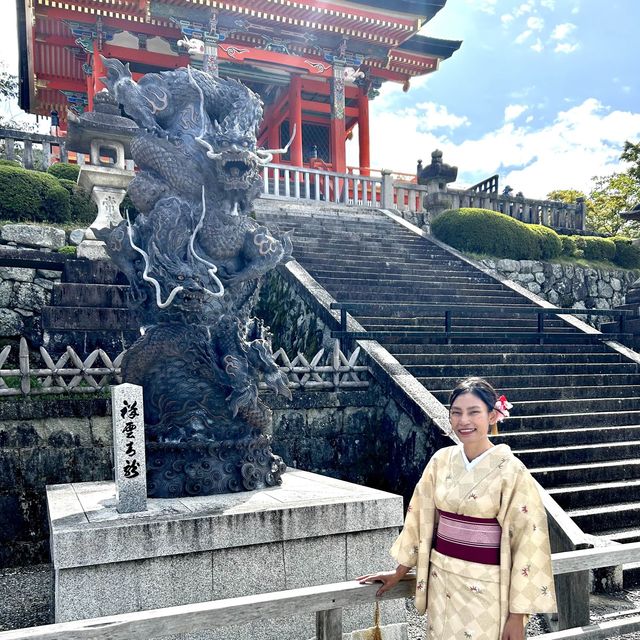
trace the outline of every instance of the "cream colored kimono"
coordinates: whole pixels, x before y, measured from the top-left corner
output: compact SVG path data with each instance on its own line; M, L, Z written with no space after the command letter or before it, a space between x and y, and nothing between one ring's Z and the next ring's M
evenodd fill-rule
M512 453L507 444L494 447L475 467L467 471L458 446L447 447L438 451L430 461L416 487L407 512L403 530L390 551L399 564L417 568L416 607L420 613L428 612L429 640L499 640L509 613L529 613L556 612L556 607L546 515L537 487L527 469ZM500 566L470 562L443 555L432 549L437 523L437 510L473 517L497 519L502 528Z

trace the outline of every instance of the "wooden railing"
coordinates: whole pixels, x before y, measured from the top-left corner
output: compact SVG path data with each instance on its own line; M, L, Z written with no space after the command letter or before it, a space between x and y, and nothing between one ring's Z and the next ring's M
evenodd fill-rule
M379 599L375 595L380 585L363 585L353 581L240 597L116 615L106 617L0 632L0 640L127 640L134 638L141 640L173 634L190 633L286 616L316 614L316 640L342 640L342 610L346 607L395 599L412 597L415 592L415 578L408 576ZM553 574L559 575L596 568L612 566L637 561L640 556L640 542L612 548L603 548L557 553L552 556ZM573 628L537 636L538 640L599 640L640 630L640 614L631 617L614 619L584 627Z
M56 363L44 347L40 347L40 355L46 366L33 369L30 362L31 355L26 339L21 338L19 346L18 368L2 368L11 355L12 346L7 344L0 353L0 397L72 393L94 393L106 389L108 385L122 382L120 367L125 351L112 360L102 349L95 350L84 360L69 346ZM288 379L288 384L291 389L328 390L364 388L369 387L369 380L361 377L364 373L368 378L368 366L357 364L361 350L357 347L348 358L342 351L339 340L334 340L333 349L329 352L322 348L310 361L300 352L291 360L282 348L274 354L274 359ZM262 380L259 384L259 389L267 389L267 385Z

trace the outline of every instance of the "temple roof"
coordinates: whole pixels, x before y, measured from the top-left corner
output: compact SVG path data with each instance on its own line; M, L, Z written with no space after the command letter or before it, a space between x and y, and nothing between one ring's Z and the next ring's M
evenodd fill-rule
M419 35L415 35L400 45L396 48L405 51L430 56L434 56L444 59L448 58L460 48L462 41L450 40L435 38Z
M357 4L409 14L413 14L419 16L423 16L428 20L432 18L441 9L445 6L447 0L363 0L357 2Z

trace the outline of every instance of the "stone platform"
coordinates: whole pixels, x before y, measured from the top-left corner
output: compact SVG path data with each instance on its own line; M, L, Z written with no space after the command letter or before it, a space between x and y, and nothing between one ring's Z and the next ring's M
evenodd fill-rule
M402 497L304 471L290 470L284 474L282 486L259 491L194 498L168 499L149 499L147 513L118 514L115 507L115 487L112 481L57 485L47 487L52 556L55 572L55 621L59 622L351 580L365 573L394 567L388 551L403 521ZM182 637L202 640L275 640L304 640L315 635L315 616L299 616L236 626ZM344 611L344 632L372 625L373 605L355 607ZM383 624L404 622L404 607L401 601L383 603Z

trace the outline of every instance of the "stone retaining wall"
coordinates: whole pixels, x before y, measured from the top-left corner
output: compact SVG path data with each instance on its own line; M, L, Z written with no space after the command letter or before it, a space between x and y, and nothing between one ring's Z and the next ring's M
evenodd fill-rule
M638 271L618 269L607 270L583 267L571 264L552 263L528 260L494 259L482 259L482 263L500 275L524 286L531 292L540 296L558 307L569 307L585 309L610 309L624 304L624 297L631 283L638 278Z

